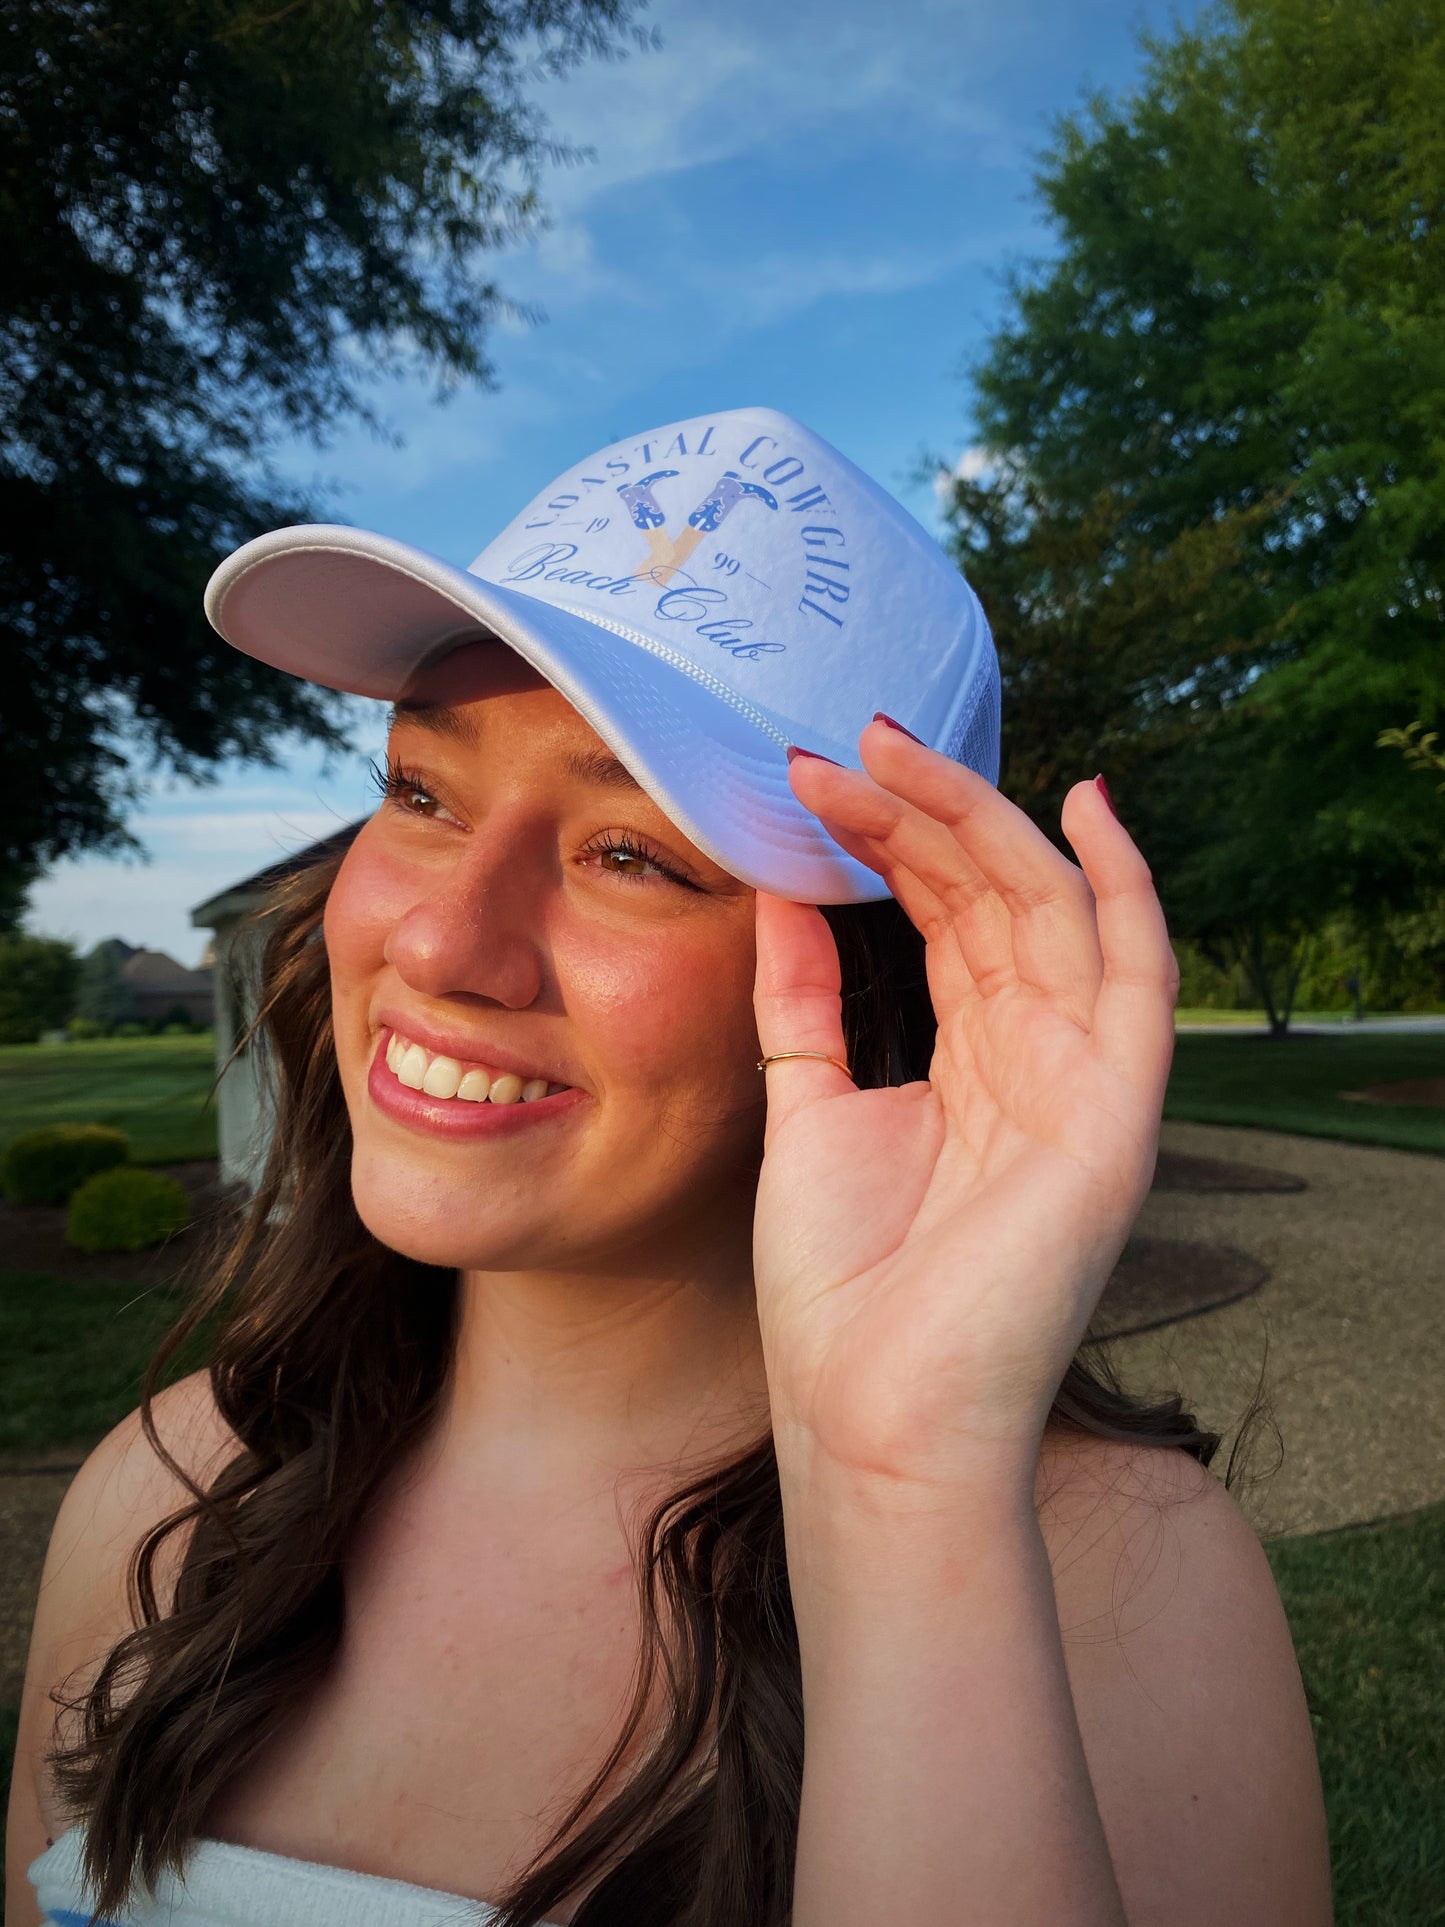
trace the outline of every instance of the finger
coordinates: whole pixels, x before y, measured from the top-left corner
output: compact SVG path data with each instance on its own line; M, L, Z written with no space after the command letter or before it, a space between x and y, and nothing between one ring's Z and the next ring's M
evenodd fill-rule
M794 903L759 890L756 894L756 937L757 963L754 1003L761 1057L793 1051L818 1052L822 1056L792 1058L770 1065L765 1071L768 1087L767 1140L793 1113L813 1103L856 1090L850 1076L823 1058L847 1062L841 1015L841 973L836 945L823 915L813 906Z
M814 812L841 846L879 872L932 946L952 939L971 977L1013 976L1006 922L989 912L990 891L948 833L863 773L816 759L794 762L790 776L797 799Z
M1094 1000L1102 967L1091 917L1078 912L1092 901L1078 869L1055 851L1055 865L1073 879L1079 902L1048 900L1022 916L1006 902L955 831L868 775L830 765L794 763L794 786L799 799L818 814L836 840L861 839L867 847L850 849L879 870L910 911L909 878L929 893L942 909L932 922L916 919L931 942L942 937L942 925L949 926L976 993L991 997L1022 982L1060 1001L1076 1022L1085 1022Z
M1101 1057L1153 1100L1161 1103L1173 1050L1178 971L1163 913L1147 863L1096 782L1076 784L1065 799L1062 825L1094 892L1103 970L1092 1027Z
M1059 901L1078 909L1088 899L1079 868L1068 860L1032 821L987 780L955 761L916 742L898 729L877 720L862 731L859 746L865 769L878 783L948 829L990 885L1016 915L1026 914L1041 904Z
M1077 1022L1087 1023L1102 975L1092 892L1084 875L1022 811L985 779L878 720L860 737L860 753L874 779L942 827L968 858L978 894L993 892L1008 915L1006 929L1015 979L1054 998ZM996 979L979 982L986 995L1010 980L1001 968Z
M927 942L929 982L936 1008L954 1008L963 1000L978 995L973 980L959 945L955 920L944 903L911 870L875 839L855 831L830 814L824 803L818 812L833 838L851 857L877 871L888 885L889 891ZM822 768L836 770L839 766L824 762ZM857 780L859 772L846 772Z

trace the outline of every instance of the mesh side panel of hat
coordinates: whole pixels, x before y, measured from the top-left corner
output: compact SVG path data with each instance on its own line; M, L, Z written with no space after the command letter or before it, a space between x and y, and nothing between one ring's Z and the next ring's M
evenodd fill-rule
M986 675L981 677L972 707L961 714L944 748L945 754L973 769L995 784L998 779L1000 758L999 735L1001 719L1001 681L995 653L989 650Z

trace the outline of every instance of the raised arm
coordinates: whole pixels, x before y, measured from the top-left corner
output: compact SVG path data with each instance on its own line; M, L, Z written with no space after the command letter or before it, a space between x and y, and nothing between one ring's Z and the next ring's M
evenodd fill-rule
M1075 866L983 780L877 722L861 738L863 773L800 757L793 787L849 851L878 870L925 937L939 1039L927 1083L860 1093L841 1069L812 1057L772 1065L754 1258L802 1660L806 1742L793 1927L859 1927L889 1918L917 1927L1127 1927L1188 1919L1189 1867L1180 1866L1169 1913L1128 1914L1071 1687L1053 1570L1035 1502L1046 1416L1150 1182L1171 1045L1175 966L1148 870L1098 786L1079 784L1064 806ZM759 897L757 1014L764 1054L803 1050L843 1057L836 954L823 919L810 908ZM1114 1576L1097 1561L1075 1585L1072 1609L1107 1616ZM1272 1914L1268 1882L1236 1922L1322 1921L1317 1864L1312 1913ZM1109 1706L1090 1705L1096 1749L1130 1744ZM1161 1678L1192 1691L1192 1654L1166 1651ZM1306 1770L1298 1743L1302 1698L1283 1715L1295 1761L1278 1784ZM1229 1725L1238 1698L1193 1713ZM1212 1573L1209 1553L1189 1567L1196 1586Z

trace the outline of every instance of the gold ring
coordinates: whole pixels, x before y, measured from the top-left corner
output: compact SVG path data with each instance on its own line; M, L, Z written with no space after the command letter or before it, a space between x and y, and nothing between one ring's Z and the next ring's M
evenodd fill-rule
M818 1059L834 1066L851 1078L852 1074L846 1063L825 1053L814 1051L790 1051L768 1055L757 1062L757 1070L764 1071L771 1063L796 1058L809 1058Z

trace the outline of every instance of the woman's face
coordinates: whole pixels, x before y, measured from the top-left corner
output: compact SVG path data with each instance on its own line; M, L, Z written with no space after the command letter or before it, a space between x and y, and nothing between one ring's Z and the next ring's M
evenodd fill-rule
M753 892L700 853L636 785L568 702L502 644L476 643L452 652L398 711L388 746L388 796L349 850L325 911L336 1047L354 1140L353 1189L362 1220L383 1243L421 1261L470 1269L629 1268L718 1224L749 1223L765 1108L753 1014Z

